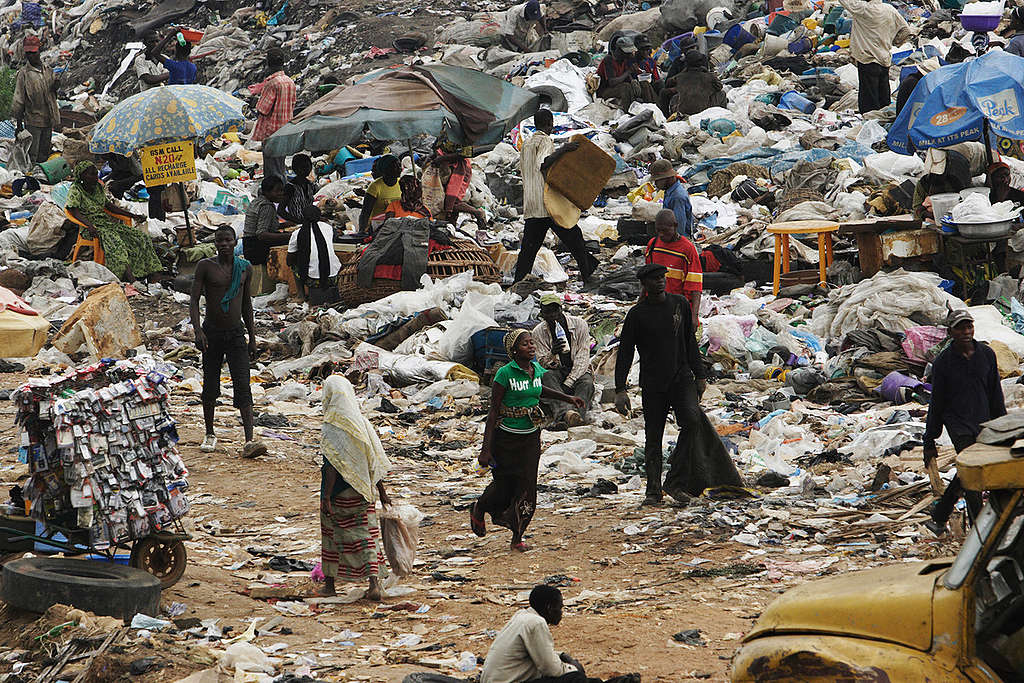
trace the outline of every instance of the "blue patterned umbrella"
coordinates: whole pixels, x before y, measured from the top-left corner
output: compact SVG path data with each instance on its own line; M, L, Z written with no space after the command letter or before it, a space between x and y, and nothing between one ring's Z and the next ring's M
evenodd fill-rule
M169 85L151 88L122 101L103 117L94 129L89 149L93 154L113 153L128 155L141 147L175 141L209 142L226 132L236 131L245 125L242 101L216 88L200 85Z

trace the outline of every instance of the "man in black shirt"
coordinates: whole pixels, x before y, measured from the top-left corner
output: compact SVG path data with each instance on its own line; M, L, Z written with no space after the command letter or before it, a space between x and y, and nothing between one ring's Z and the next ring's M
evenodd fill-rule
M938 456L935 441L945 427L957 453L973 444L984 422L1006 414L995 354L989 346L975 341L973 319L967 310L950 311L947 321L952 342L932 363L932 393L923 440L925 465ZM949 517L956 501L964 490L957 475L931 510L931 519L924 524L936 535L944 535ZM980 508L980 493L966 492L965 497L972 513L976 515Z
M665 292L666 266L648 263L637 271L643 290L640 302L627 313L621 333L615 369L616 408L625 414L629 409L629 400L626 394L627 379L636 349L640 357L640 384L645 423L645 459L647 482L645 505L659 505L662 498L662 439L669 410L674 410L677 424L681 434L693 429L701 418L699 400L706 387L704 368L699 355L690 306L685 297ZM688 496L669 489L668 493L682 502L688 502Z

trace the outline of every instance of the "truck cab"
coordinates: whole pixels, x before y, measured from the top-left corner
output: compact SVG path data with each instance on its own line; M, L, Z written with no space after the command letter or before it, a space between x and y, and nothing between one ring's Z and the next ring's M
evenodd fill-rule
M789 590L766 608L733 659L731 679L734 683L771 681L830 682L839 681L904 682L917 681L1024 682L1024 458L1014 458L1008 448L975 443L956 457L961 482L969 490L990 492L987 501L955 558L893 565L809 582Z

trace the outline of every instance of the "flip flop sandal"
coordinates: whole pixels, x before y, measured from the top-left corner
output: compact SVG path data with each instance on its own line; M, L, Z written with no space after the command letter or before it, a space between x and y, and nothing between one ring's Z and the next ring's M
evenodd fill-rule
M528 552L529 548L525 542L520 542L511 546L512 550L523 553Z
M484 537L486 534L486 525L484 519L476 517L476 503L474 502L470 509L471 528L474 534L480 537Z

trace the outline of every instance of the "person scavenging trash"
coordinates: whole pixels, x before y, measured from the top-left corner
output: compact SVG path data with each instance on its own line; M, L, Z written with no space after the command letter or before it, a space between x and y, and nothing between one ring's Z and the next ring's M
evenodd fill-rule
M376 493L384 507L391 504L382 480L391 467L375 428L361 412L351 382L339 375L332 375L323 384L323 422L321 436L322 465L321 498L322 569L326 581L321 593L329 596L335 594L337 580L352 582L368 580L369 588L365 597L377 602L383 597L380 579L385 567L374 503Z
M669 160L660 159L651 164L649 172L652 181L657 188L664 191L663 208L673 212L676 218L678 233L693 242L694 220L691 201L688 193Z
M645 254L645 262L666 266L666 292L686 297L690 305L694 329L698 327L698 317L703 286L703 273L699 253L691 241L678 233L675 214L670 209L663 209L656 215L655 224L656 236L648 243Z
M947 319L947 325L952 342L934 361L932 367L932 392L923 440L923 453L926 466L937 457L936 440L945 428L957 454L974 443L983 422L1007 414L994 351L985 344L974 339L974 319L966 309L952 310ZM963 494L972 517L976 517L981 508L980 493L964 490L958 474L953 479L940 499L934 503L929 513L931 518L923 524L937 536L946 533L946 525L956 502Z
M518 611L496 636L488 652L480 677L480 683L602 683L601 679L587 677L582 664L567 653L557 653L550 627L561 623L563 615L563 596L558 588L542 584L534 587L529 596L529 607ZM635 673L614 678L607 683L640 683L640 676Z
M40 37L27 34L23 40L23 49L27 64L18 71L11 103L11 115L17 122L17 130L27 129L32 138L29 154L30 161L37 163L46 162L51 151L51 140L53 129L61 127L61 117L56 95L59 83L55 77L52 69L44 67L40 55Z
M191 321L195 330L196 344L202 353L203 374L202 404L206 432L200 450L208 453L216 449L217 439L214 430L215 404L220 395L220 380L221 368L226 359L231 375L234 405L239 410L243 426L245 441L242 452L243 457L254 458L267 452L266 446L253 438L253 406L250 385L250 356L256 353L255 326L249 284L253 270L248 261L234 255L237 239L233 228L223 225L215 232L214 241L217 251L216 257L204 259L197 264L190 302ZM206 309L204 320L200 320L199 299L205 296Z
M478 457L480 467L491 468L493 480L470 508L471 528L475 534L482 537L487 533L483 514L490 514L493 522L512 530L511 549L522 552L528 551L523 536L536 508L538 468L541 450L540 427L546 419L539 406L540 399L552 399L572 404L581 413L586 409L583 399L543 386L542 378L546 371L535 359L536 347L530 331L516 329L505 335L505 347L511 361L499 368L493 379L490 408L487 418L481 451Z
M640 358L640 383L645 429L645 461L647 484L644 505L660 505L662 498L663 437L666 419L670 410L674 410L680 435L698 428L701 417L699 401L706 388L705 372L698 348L690 305L685 297L666 293L666 266L648 263L637 270L637 275L642 287L641 299L627 314L622 327L615 368L616 409L625 414L631 409L626 391L628 374L633 363L634 352L638 350ZM690 497L669 487L666 492L681 502L687 502ZM669 481L674 480L670 471Z
M564 154L578 149L579 143L571 142L562 146L556 151L551 137L554 127L552 111L541 108L534 116L536 132L523 143L520 155L520 168L523 181L523 212L525 221L521 246L514 272L514 282L520 281L532 272L536 257L549 230L553 232L573 256L581 272L581 279L587 280L597 267L597 259L587 249L582 232L578 225L568 229L562 227L550 216L544 200L547 170Z
M582 318L564 313L559 294L547 293L540 297L540 310L541 322L532 331L537 350L538 361L547 370L542 379L543 386L580 398L589 411L595 392L595 382L591 366L589 325ZM547 399L541 399L541 406L556 422L564 422L565 427L573 427L584 423L586 414L577 411L562 401Z

